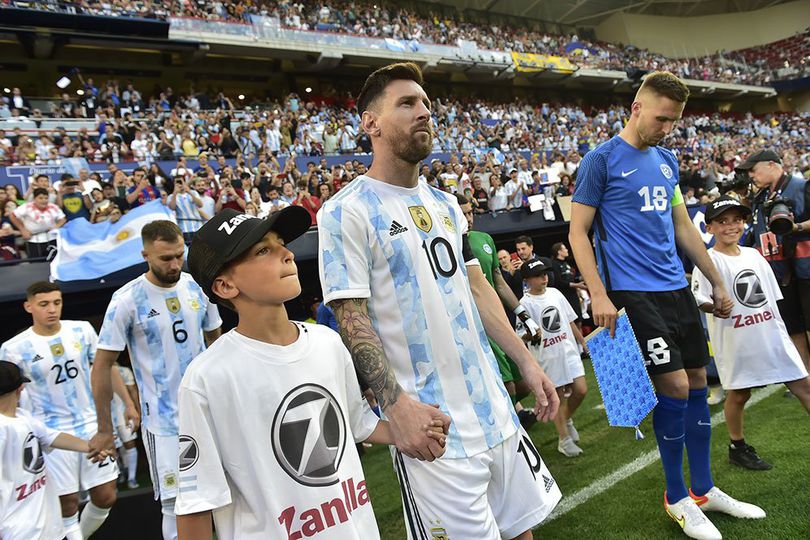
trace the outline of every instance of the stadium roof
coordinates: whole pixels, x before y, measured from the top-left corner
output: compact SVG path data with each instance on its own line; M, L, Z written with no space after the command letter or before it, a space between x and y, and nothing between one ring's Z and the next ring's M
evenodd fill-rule
M457 7L462 10L470 9L523 17L576 26L595 26L615 13L620 12L651 15L676 16L680 17L745 12L784 3L791 0L597 0L427 0L433 2Z

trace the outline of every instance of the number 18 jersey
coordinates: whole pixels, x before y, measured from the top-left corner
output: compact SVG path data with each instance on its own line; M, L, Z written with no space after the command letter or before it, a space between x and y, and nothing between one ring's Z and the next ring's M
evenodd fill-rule
M141 401L142 423L152 434L166 436L178 434L178 417L177 397L181 378L191 361L205 349L204 331L210 331L220 327L222 323L216 305L212 304L188 273L181 273L180 279L171 289L154 285L143 275L129 282L114 293L105 315L99 337L99 349L121 351L128 347Z
M350 298L367 298L370 315L397 380L405 392L422 403L437 404L451 419L445 458L463 458L480 453L499 444L517 430L517 422L471 292L462 251L462 235L467 232L467 223L454 197L433 188L423 182L412 188L397 187L362 175L324 204L319 214L319 263L324 302ZM470 264L478 264L474 257Z
M60 321L61 329L53 336L40 336L30 328L4 343L0 352L0 357L16 364L32 381L25 386L29 400L26 405L35 416L49 428L87 439L93 436L96 430L96 415L90 381L92 363L95 356L97 337L95 331L87 321Z
M640 150L616 136L584 155L579 168L573 202L596 208L593 224L597 261L601 277L608 291L634 291L657 292L678 290L687 286L684 269L676 251L672 208L684 202L678 186L678 161L669 150L655 146Z

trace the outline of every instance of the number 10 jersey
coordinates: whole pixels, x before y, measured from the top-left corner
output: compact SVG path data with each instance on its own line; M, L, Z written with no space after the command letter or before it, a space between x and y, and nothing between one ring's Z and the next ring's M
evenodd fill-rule
M413 188L398 187L361 175L324 204L319 214L319 265L324 302L350 298L366 298L372 321L398 382L409 395L423 403L436 404L452 419L444 458L462 458L472 456L498 445L516 431L517 422L471 292L462 251L462 237L467 231L467 223L454 197L420 182ZM474 258L468 264L479 264Z
M163 436L178 435L178 412L177 397L181 379L191 361L205 349L204 331L210 331L220 327L222 323L216 306L210 302L201 289L187 273L181 273L180 279L173 287L165 288L154 285L142 275L128 283L115 292L107 309L100 333L98 349L121 351L128 347L132 365L141 400L142 425L151 433Z

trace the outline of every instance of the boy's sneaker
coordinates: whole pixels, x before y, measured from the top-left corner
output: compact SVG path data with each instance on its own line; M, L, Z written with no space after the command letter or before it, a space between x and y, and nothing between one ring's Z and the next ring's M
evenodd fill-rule
M736 500L723 492L715 486L703 496L696 496L690 489L690 496L703 511L714 511L724 513L738 518L751 519L761 519L766 517L765 511L755 505Z
M566 425L569 435L573 441L573 442L577 443L580 441L580 437L573 423L572 419L569 418Z
M725 398L725 392L720 385L714 385L709 387L709 394L707 399L708 405L716 405L721 403Z
M524 430L528 431L537 421L536 416L533 414L532 409L523 409L519 411L518 410L517 415L520 423Z
M722 540L722 536L719 531L704 514L693 499L688 496L673 504L668 503L665 492L664 499L664 507L667 513L683 530L688 537L700 540Z
M583 453L583 450L575 444L570 436L563 439L559 440L558 445L558 451L567 457L574 457L578 456Z
M745 444L738 447L730 443L729 448L729 463L751 470L768 470L772 469L772 465L760 458L752 446Z
M127 482L127 485L129 489L136 489L140 487L140 484L136 481L138 480L131 480Z

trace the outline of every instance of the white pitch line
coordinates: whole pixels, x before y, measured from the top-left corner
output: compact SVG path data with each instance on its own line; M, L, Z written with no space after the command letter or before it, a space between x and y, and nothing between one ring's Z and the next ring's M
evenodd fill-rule
M599 479L582 489L567 497L564 497L553 512L543 523L547 523L569 512L612 487L619 482L659 460L660 456L657 448L639 456L634 460L610 474ZM752 406L783 389L783 385L773 385L766 388L753 392L751 397L744 408ZM719 411L710 418L713 428L725 423L723 411Z

